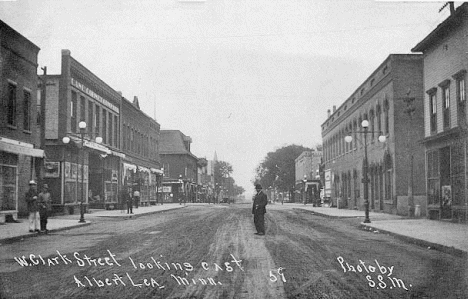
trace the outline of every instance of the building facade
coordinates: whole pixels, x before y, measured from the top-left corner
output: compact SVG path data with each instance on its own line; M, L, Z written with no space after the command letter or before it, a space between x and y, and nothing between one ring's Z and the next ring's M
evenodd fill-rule
M192 140L189 136L184 135L180 130L161 130L160 149L160 155L163 166L164 172L163 184L165 201L172 202L195 202L197 191L197 168L198 158L190 152L190 147Z
M317 151L305 151L300 154L295 160L295 170L296 194L300 197L302 202L311 203L317 204L320 196L321 185L320 180L320 175L322 159L322 151Z
M452 14L411 50L415 52L422 52L424 59L424 138L426 165L426 181L428 201L428 217L432 219L451 219L455 221L466 221L468 212L466 163L468 151L467 140L468 135L466 99L467 95L466 88L468 64L468 3L463 3Z
M44 164L44 181L49 184L52 195L52 201L55 211L64 211L73 213L78 204L92 205L113 208L118 204L118 193L119 189L118 176L123 155L120 151L120 129L121 95L72 57L69 50L62 50L61 63L61 75L45 75L41 76L45 86L45 144L46 158Z
M325 197L331 199L332 203L341 207L364 209L364 186L363 175L365 163L364 159L367 153L368 194L370 209L394 214L407 215L413 206L424 212L426 207L424 172L424 150L419 141L424 137L423 122L424 109L422 93L423 87L422 76L423 72L422 55L412 54L391 54L357 89L338 109L329 110L327 119L322 125L324 165ZM362 126L363 119L368 121L367 134ZM384 143L379 143L379 136L387 136ZM347 143L344 138L349 135L353 141Z
M140 203L143 205L153 205L161 201L161 196L159 193L162 180L162 173L159 152L160 126L155 120L141 111L139 104L138 97L134 97L133 103L124 98L122 98L122 108L121 117L122 125L121 129L122 135L122 152L126 155L123 159L122 177L122 184L124 189L132 188L132 191L140 191Z
M0 133L0 223L4 223L7 217L12 216L15 220L18 214L28 214L24 196L28 189L28 181L40 179L40 171L37 167L43 158L44 152L37 141L39 133L37 126L37 58L40 49L34 44L5 23L0 20L0 98L1 102L0 119L1 126Z

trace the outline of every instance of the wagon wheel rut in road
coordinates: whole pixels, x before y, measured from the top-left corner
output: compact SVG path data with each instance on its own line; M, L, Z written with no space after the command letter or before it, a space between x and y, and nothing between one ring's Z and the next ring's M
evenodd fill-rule
M231 254L239 260L242 260L241 265L243 270L239 269L234 263L230 263L235 270L231 272L221 271L216 272L213 266L207 271L199 268L193 277L216 277L221 278L222 286L217 287L194 285L188 286L181 295L182 298L193 296L204 298L285 298L283 283L280 278L274 282L272 282L269 275L270 271L278 268L275 264L265 245L265 239L269 236L260 236L254 235L254 230L252 219L239 212L235 212L228 215L224 222L217 230L212 243L207 254L204 259L221 265L232 260Z

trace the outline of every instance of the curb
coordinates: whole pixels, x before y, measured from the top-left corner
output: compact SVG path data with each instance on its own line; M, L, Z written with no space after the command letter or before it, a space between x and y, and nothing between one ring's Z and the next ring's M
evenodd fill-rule
M361 229L369 231L376 230L380 232L383 232L387 234L395 237L403 241L433 250L435 250L452 255L459 257L468 257L468 252L463 251L463 250L452 247L439 244L424 240L419 239L412 237L406 236L396 233L382 229L379 229L363 223L361 223L360 226Z
M366 216L337 216L321 213L314 211L302 208L291 208L294 210L299 210L307 212L320 216L328 218L349 218L361 218Z
M182 207L177 207L168 209L153 211L144 213L136 214L130 214L127 216L104 216L106 215L100 216L94 216L97 218L105 218L124 219L124 220L137 218L143 216L154 214L161 213L168 211L185 208L189 206L184 206Z
M26 234L17 236L0 239L1 244L7 243L11 243L17 241L18 241L29 238L36 237L44 235L45 234L37 233L30 233ZM74 225L72 226L63 227L49 230L49 233L68 230L79 227L87 226L92 224L92 222L86 222L88 223Z

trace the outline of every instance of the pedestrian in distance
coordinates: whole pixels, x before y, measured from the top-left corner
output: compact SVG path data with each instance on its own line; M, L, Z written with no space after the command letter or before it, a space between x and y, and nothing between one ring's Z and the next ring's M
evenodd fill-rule
M252 213L254 216L254 221L255 227L257 232L254 234L261 235L265 235L265 230L264 215L266 212L266 206L268 203L267 195L262 191L262 187L260 184L256 184L255 187L256 193L253 199L253 202Z
M32 179L29 183L29 189L25 196L26 204L27 202L27 207L29 214L29 232L39 232L40 223L39 222L40 217L39 215L38 202L38 198L37 183L33 180Z
M128 188L128 191L127 191L125 196L127 208L127 214L133 214L133 197L132 188Z
M39 193L38 198L38 204L40 219L40 232L48 234L47 224L48 220L48 216L51 211L51 195L49 191L49 188L47 184L44 184L41 193Z
M140 196L140 192L137 190L135 190L133 194L133 201L135 205L135 208L138 208L139 206Z

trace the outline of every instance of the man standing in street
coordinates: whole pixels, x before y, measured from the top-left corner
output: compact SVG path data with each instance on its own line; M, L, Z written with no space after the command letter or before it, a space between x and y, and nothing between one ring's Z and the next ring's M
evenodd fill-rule
M261 235L265 235L264 213L265 214L266 212L266 206L268 202L268 200L266 194L262 191L262 187L260 184L256 184L255 187L256 191L256 195L254 197L253 202L252 213L254 216L254 223L257 231L258 232L254 234Z
M27 193L26 192L25 199L27 204L27 208L29 213L29 232L39 232L40 222L39 224L39 219L38 200L37 183L33 180L32 179L29 183L30 188Z

